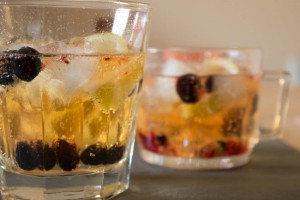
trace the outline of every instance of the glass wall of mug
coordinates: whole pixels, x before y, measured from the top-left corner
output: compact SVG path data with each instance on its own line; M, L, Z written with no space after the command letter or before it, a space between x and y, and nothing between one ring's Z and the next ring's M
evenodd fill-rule
M145 4L107 1L39 1L0 1L0 66L1 70L0 79L0 156L2 172L1 177L1 191L3 198L16 199L85 199L113 197L128 188L131 158L135 132L135 124L140 85L142 79L148 31L149 15L149 6Z
M229 49L149 49L148 52L139 113L138 128L138 140L141 157L149 163L173 168L186 169L220 169L231 168L243 165L249 161L251 153L256 143L262 138L277 137L281 135L287 108L287 102L289 83L289 74L282 72L264 72L261 67L261 50L253 48L233 48ZM268 123L260 127L259 112L265 112L264 108L258 108L259 102L266 94L262 94L260 90L263 81L269 81L279 89L278 98L269 104L274 104L274 111Z

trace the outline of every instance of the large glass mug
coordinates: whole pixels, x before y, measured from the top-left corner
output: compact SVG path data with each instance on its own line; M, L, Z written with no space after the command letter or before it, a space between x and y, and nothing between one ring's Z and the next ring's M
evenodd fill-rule
M2 1L0 3L0 104L0 158L3 171L1 178L1 191L3 198L16 199L96 199L112 197L128 188L130 164L135 133L136 111L143 72L145 53L147 42L149 15L149 6L144 4L95 0L31 1Z
M282 72L264 72L261 68L261 51L257 49L243 49L233 48L231 49L149 49L146 64L146 70L143 82L138 124L138 140L141 157L149 163L179 169L223 169L237 167L247 163L254 146L261 138L269 138L281 136L287 108L287 100L289 88L289 74ZM278 99L269 102L270 107L267 112L263 106L259 111L268 113L275 111L265 120L259 120L258 102L268 94L260 92L262 80L278 89Z

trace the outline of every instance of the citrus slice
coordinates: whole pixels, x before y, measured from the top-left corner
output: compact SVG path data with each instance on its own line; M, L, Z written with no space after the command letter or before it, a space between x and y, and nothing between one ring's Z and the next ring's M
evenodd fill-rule
M115 76L108 82L102 85L95 90L95 96L99 103L101 108L106 111L111 110L116 110L131 93L135 92L135 88L137 85L142 75L143 71L143 56L133 56L127 64L130 68L124 72L125 66L121 73Z
M235 74L239 72L239 69L237 65L232 61L228 59L222 58L216 58L212 59L208 59L203 62L202 71L203 74Z
M104 33L99 33L88 36L85 39L84 47L92 53L111 54L120 54L127 53L128 49L126 40L122 37L118 35L111 33L108 32Z

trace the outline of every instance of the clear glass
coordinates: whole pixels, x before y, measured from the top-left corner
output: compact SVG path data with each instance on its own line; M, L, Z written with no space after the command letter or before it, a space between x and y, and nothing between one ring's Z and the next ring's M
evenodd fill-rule
M136 127L136 115L143 72L149 25L149 6L145 4L94 0L86 1L0 1L0 140L1 188L2 199L107 199L127 190L129 183L129 174Z
M290 79L289 74L281 72L264 72L261 68L261 51L257 49L243 49L233 48L231 49L169 49L163 50L149 49L146 64L146 72L143 83L141 102L139 110L138 131L137 135L141 157L146 161L152 164L181 169L223 169L236 167L246 164L255 145L260 139L277 137L281 135L286 113ZM259 112L266 112L265 108L258 109L260 100L264 95L261 89L262 81L266 81L278 89L277 98L269 105L274 106L266 111L274 111L269 118L260 127Z

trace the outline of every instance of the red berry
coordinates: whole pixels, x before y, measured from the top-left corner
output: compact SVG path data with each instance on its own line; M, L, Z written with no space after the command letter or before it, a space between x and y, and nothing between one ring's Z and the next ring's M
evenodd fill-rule
M154 134L151 130L151 132L147 134L146 135L140 132L139 133L139 137L142 144L144 148L150 151L154 152L158 152L159 150L159 146L156 142L156 139Z
M215 150L215 146L213 144L210 144L206 145L200 150L199 155L201 157L206 158L210 158L214 157L216 152Z
M247 141L243 141L239 140L238 141L234 140L228 140L226 143L226 149L225 147L226 155L236 155L241 154L247 151L248 149L248 143Z

